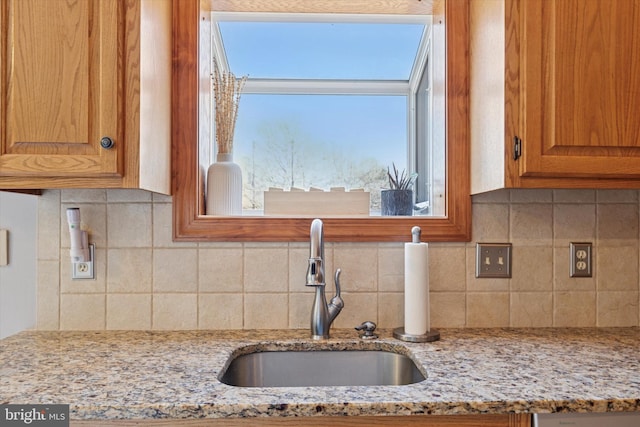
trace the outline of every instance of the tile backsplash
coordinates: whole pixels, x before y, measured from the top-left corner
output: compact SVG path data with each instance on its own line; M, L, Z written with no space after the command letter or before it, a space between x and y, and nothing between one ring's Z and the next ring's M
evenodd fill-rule
M171 198L137 190L46 190L38 201L38 330L308 328L313 289L304 287L308 253L308 243L173 243L171 237L172 213ZM473 196L473 234L471 243L430 243L431 324L435 327L639 326L639 192L635 190L504 190ZM326 243L327 277L339 266L343 272L341 278L345 308L333 325L349 329L365 320L375 321L380 327L391 328L403 325L403 243ZM69 207L81 207L82 221L96 247L96 280L70 280L69 243L65 211ZM475 242L509 242L513 244L512 279L475 279ZM569 278L569 242L593 242L593 278ZM327 287L327 295L333 293L333 282Z

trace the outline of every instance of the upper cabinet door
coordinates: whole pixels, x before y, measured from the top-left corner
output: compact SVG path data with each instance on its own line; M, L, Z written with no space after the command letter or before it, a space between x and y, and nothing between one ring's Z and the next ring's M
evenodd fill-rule
M23 177L44 176L103 177L120 177L123 173L123 132L121 123L123 80L121 75L123 67L124 25L123 2L116 0L3 0L0 7L2 51L0 57L1 93L0 114L0 176ZM103 148L100 141L105 137L112 138L113 148Z
M521 107L520 124L523 152L519 164L521 177L597 177L620 178L640 177L640 0L526 0L520 2L522 31L520 65L520 87Z

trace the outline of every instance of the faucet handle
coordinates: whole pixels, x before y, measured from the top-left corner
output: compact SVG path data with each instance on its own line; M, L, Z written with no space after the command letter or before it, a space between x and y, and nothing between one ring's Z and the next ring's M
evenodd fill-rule
M340 279L341 269L339 268L335 270L334 280L336 291L336 295L334 296L340 298L341 288L340 283Z
M342 269L338 268L335 273L334 280L335 284L336 292L335 296L331 300L329 305L330 311L332 308L338 312L344 307L344 302L341 296L340 278L341 270ZM337 316L337 313L334 315Z
M334 277L336 292L335 296L331 299L328 305L329 317L329 323L330 325L344 307L344 302L340 295L341 292L339 276L340 278L341 269L338 268L335 273L335 277Z
M374 322L370 321L365 321L360 325L354 328L359 331L360 331L364 332L360 335L360 338L365 339L377 339L378 335L374 333L375 329L376 329L376 325Z

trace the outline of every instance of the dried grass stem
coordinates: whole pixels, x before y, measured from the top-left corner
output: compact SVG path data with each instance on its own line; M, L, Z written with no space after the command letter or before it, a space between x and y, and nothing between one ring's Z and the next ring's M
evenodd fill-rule
M220 70L216 62L214 60L214 70L212 78L214 97L215 123L215 137L219 154L232 153L235 126L237 118L238 108L242 89L247 78L246 75L239 79L231 72L224 72Z

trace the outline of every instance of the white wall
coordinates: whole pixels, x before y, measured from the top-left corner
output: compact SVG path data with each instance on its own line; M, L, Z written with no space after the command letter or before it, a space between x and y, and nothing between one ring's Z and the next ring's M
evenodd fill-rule
M9 251L8 255L9 265L0 267L0 339L26 329L35 327L36 320L37 234L37 196L7 192L0 192L0 229L8 229Z

